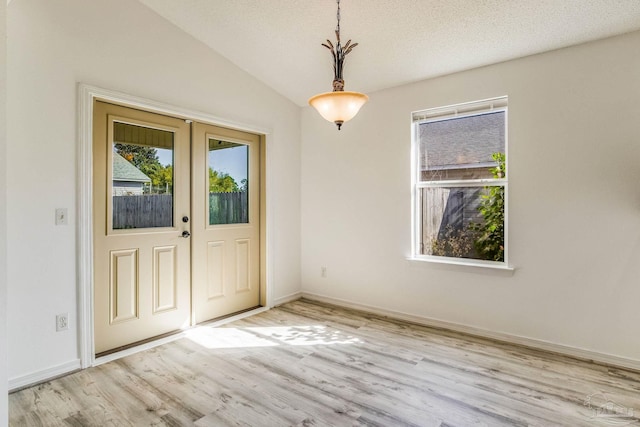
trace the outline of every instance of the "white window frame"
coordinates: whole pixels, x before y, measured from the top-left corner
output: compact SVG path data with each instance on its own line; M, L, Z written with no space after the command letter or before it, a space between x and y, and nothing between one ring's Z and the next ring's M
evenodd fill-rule
M411 149L412 225L411 260L423 261L458 265L512 270L508 258L509 254L508 221L509 192L508 179L510 173L508 149L508 96L504 96L495 98L423 110L412 113L412 126L411 133L412 145ZM483 187L486 186L504 186L505 197L504 214L504 261L497 261L430 255L423 255L420 248L422 231L421 208L421 193L424 188L451 187ZM420 145L418 128L420 124L473 116L477 116L497 112L505 112L505 166L507 173L504 179L481 179L430 181L420 181Z

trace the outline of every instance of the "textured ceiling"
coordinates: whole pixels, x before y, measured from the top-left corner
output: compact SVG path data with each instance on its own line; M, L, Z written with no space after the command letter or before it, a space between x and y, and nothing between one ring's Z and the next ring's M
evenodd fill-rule
M640 0L341 0L341 31L343 42L351 38L359 44L347 58L345 69L345 89L370 92L432 77L525 56L640 29ZM330 0L139 0L162 16L297 104L305 105L309 97L319 92L331 91L332 74L331 53L319 44L328 38L334 41L336 1Z

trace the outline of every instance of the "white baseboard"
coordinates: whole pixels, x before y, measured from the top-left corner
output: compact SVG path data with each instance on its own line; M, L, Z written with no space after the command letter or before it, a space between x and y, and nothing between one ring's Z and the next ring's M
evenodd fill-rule
M272 306L274 307L302 298L302 292L297 292L281 297L275 299Z
M16 391L23 388L38 384L81 369L80 359L76 359L65 363L42 370L29 374L9 379L8 387L10 392Z
M472 326L422 316L414 315L364 304L356 303L350 301L307 292L301 292L301 297L307 299L371 313L395 319L402 320L426 326L450 330L467 334L542 350L560 354L583 360L596 362L607 365L640 371L640 360L633 359L555 343L501 332L496 332Z

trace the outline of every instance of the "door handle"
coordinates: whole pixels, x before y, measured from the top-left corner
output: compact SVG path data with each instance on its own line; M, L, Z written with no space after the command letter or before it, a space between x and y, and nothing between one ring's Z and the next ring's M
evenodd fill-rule
M185 230L185 231L182 232L181 237L186 238L190 237L190 232Z

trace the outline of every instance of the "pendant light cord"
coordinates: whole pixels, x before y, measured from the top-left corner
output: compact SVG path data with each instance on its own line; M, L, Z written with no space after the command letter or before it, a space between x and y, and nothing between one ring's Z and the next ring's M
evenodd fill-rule
M336 17L337 15L337 21L336 32L338 35L339 38L340 30L340 18L341 20L340 11L340 0L337 0L337 12Z

